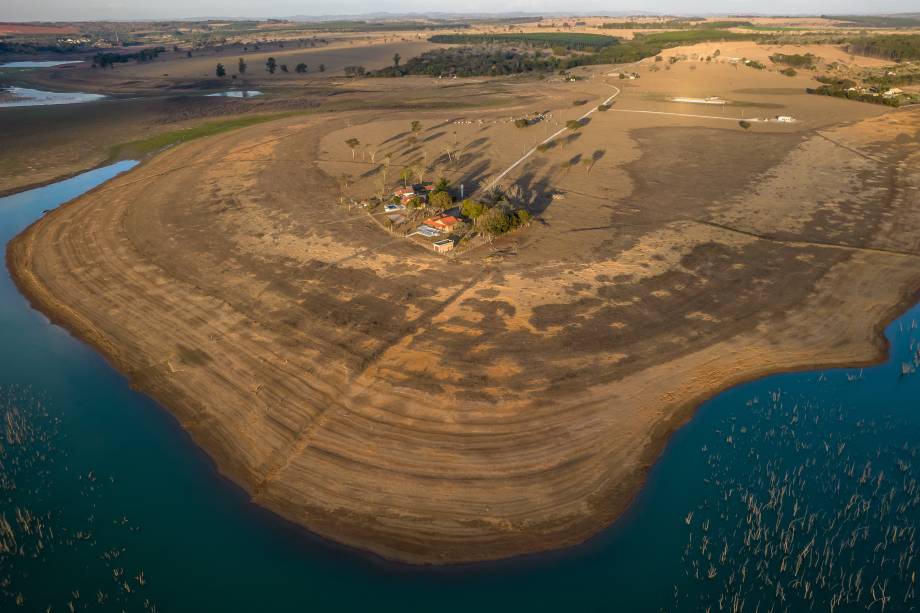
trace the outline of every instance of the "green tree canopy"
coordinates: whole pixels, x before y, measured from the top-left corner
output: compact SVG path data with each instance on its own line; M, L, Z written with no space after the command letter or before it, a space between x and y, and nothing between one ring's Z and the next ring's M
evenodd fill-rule
M441 209L446 209L451 207L453 203L453 199L451 198L450 194L445 191L436 191L431 194L429 198L429 204L434 207Z
M470 199L463 200L461 207L461 213L463 216L474 220L481 216L485 210L485 206L483 204Z

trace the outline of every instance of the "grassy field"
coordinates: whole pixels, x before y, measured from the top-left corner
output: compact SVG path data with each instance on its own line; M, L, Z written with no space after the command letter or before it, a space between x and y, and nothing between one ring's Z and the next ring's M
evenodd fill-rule
M751 33L740 33L717 29L693 29L640 35L635 38L650 44L665 46L673 46L700 42L717 41L751 40L760 37L760 35Z
M207 122L191 128L171 131L158 134L142 139L116 145L110 149L110 156L113 160L146 155L172 146L193 140L294 115L307 113L311 111L295 111L297 112L278 113L237 117L231 119Z

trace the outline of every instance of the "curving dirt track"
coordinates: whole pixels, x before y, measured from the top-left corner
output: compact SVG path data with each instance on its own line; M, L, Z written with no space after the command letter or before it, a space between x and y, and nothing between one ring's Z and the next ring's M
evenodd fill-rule
M539 223L467 258L442 258L383 232L374 221L336 206L337 185L314 163L325 155L320 144L368 118L343 115L288 119L180 146L46 216L13 242L7 256L19 286L42 311L99 349L143 391L157 398L255 501L324 536L391 558L416 563L447 563L498 558L579 543L606 526L626 508L667 439L700 401L731 384L765 373L820 364L868 363L884 354L880 326L920 289L918 114L900 111L818 134L787 133L761 136L680 122L623 124L624 114L596 114L591 132L616 144L598 169L561 180L570 187L566 200L541 209ZM535 191L549 180L550 169L537 161L518 178Z

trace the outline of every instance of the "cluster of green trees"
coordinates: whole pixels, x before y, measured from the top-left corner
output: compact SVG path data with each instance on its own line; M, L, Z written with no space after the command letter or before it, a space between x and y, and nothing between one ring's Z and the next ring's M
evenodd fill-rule
M434 43L455 44L519 44L545 48L550 47L561 47L572 50L593 50L613 45L619 44L619 38L599 34L554 32L541 33L513 33L433 35L429 40Z
M894 61L920 59L920 35L891 35L887 36L863 37L850 40L847 46L850 53L882 58Z
M571 57L564 63L567 68L581 65L610 64L634 62L649 57L657 56L663 49L673 47L701 42L706 42L759 39L762 35L746 33L735 33L724 30L697 29L645 34L637 34L631 41L625 41L619 45L603 48L591 54L584 54Z
M881 95L877 92L865 92L858 89L850 90L850 86L845 88L835 85L823 85L817 88L809 88L805 91L810 94L829 96L876 104L880 104L893 107L900 107L901 101L899 97L895 96L888 97Z
M0 42L0 54L30 54L51 52L52 53L70 53L86 51L89 47L82 43L67 43L59 42L52 44L46 44L35 42Z
M152 48L142 49L136 53L123 54L108 52L99 52L94 55L92 59L92 65L103 68L112 66L117 63L125 63L134 60L139 63L153 60L157 58L159 54L166 51L165 47L160 46Z
M394 65L375 72L374 76L428 75L482 76L516 74L531 72L546 72L588 65L626 63L658 55L665 48L698 42L732 40L750 40L763 37L753 33L736 33L713 28L695 29L637 35L633 40L625 41L615 37L594 34L549 32L544 33L461 34L437 35L430 38L431 42L450 44L476 44L472 46L429 51L400 65L394 58ZM553 49L553 55L510 48L514 45L527 45L532 47ZM573 50L578 52L566 57L559 57ZM499 49L486 45L502 45Z
M500 49L480 47L456 47L447 49L436 49L409 60L401 66L393 66L374 72L374 76L390 77L408 75L449 76L472 76L517 74L531 72L550 72L560 67L560 60L551 56Z
M461 205L461 214L466 218L472 220L475 227L481 232L494 236L503 234L528 223L531 219L530 213L523 209L514 209L505 198L493 203L483 202L467 199Z
M904 73L891 75L886 74L882 76L872 76L865 79L866 83L872 84L881 88L889 89L896 86L907 85L920 84L920 72L908 72Z
M810 53L802 54L786 54L778 53L770 56L770 61L776 64L781 64L795 68L814 69L817 57Z

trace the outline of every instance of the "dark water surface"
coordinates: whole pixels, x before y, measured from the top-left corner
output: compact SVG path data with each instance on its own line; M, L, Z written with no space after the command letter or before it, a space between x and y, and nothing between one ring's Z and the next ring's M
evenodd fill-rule
M395 565L321 541L249 504L239 490L224 480L164 410L135 391L93 351L31 309L4 272L0 282L0 610L82 609L185 611L646 611L669 610L777 611L908 610L915 606L916 527L920 520L920 419L918 403L916 307L888 327L892 359L877 368L778 375L733 388L703 405L695 419L676 434L628 516L584 546L557 553L492 564L446 569L416 569ZM0 237L4 243L42 214L132 166L127 161L50 186L0 199Z

